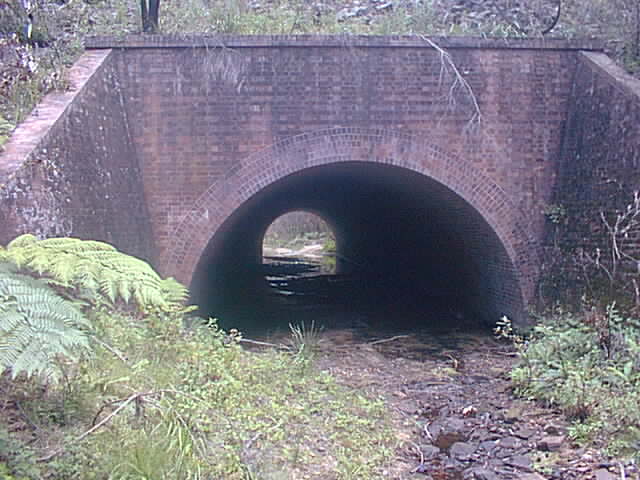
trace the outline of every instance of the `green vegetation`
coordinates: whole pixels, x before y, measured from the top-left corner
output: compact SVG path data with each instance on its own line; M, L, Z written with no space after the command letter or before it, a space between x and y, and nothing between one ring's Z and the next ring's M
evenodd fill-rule
M316 214L304 211L293 211L284 214L274 220L265 232L264 241L265 245L275 248L279 247L300 248L310 243L326 242L333 239L333 234L326 221Z
M0 477L10 479L192 479L381 478L381 468L389 461L394 445L384 403L339 386L330 376L314 368L311 342L317 335L315 327L299 327L291 343L298 345L294 353L270 351L258 354L242 350L237 331L228 334L218 329L214 321L197 319L175 299L175 284L159 298L163 283L147 265L102 243L72 239L35 240L32 236L22 236L0 252L4 266L0 273L0 352L5 372L0 377ZM43 346L46 357L29 359L44 367L27 367L9 351L31 352L35 344ZM132 268L142 280L124 290L119 278ZM34 328L25 336L10 335L16 325ZM136 291L143 288L154 290L154 294ZM63 270L60 255L68 262ZM117 285L103 290L101 284Z
M540 321L527 339L513 333L508 322L501 322L496 331L501 335L515 340L520 354L518 364L511 375L517 394L561 409L574 422L570 431L572 438L582 444L595 444L612 455L633 456L640 458L640 387L640 320L622 317L613 305L606 312L590 311L580 315L563 312L558 312Z
M89 346L85 331L89 326L89 322L79 309L58 295L42 281L23 275L13 273L8 266L0 264L0 374L5 370L11 370L13 379L22 374L29 376L36 374L48 379L58 379L64 371L57 367L56 360L59 355L73 360L75 350L85 354Z
M0 443L0 478L15 480L31 479L290 478L377 478L393 446L382 402L344 389L313 367L314 327L293 327L293 354L280 352L250 353L240 349L237 336L220 331L213 321L194 320L182 303L187 291L173 280L160 278L146 263L120 253L106 244L68 239L38 240L27 235L0 249ZM635 318L640 308L636 276L631 282L624 267L624 234L639 215L640 203L636 197L633 206L606 224L613 255L584 253L572 264L583 277L589 307L581 313L550 314L519 347L522 358L511 374L518 393L561 408L574 420L572 434L577 441L599 443L614 454L631 455L640 451L640 326ZM556 1L535 0L528 2L412 2L363 14L341 15L342 2L323 2L322 7L300 0L276 0L255 8L243 1L186 0L161 3L159 31L168 34L207 33L270 34L343 34L347 45L350 34L463 35L517 37L540 35L554 16ZM29 13L14 0L0 0L0 148L46 92L66 89L65 70L82 53L85 35L124 35L141 31L139 0L35 0ZM632 73L640 67L640 3L634 0L565 0L553 36L594 37L606 40L608 51ZM557 229L568 221L562 205L550 207L545 213ZM622 316L611 306L613 298L631 314ZM624 305L617 295L622 291L630 301ZM501 332L514 338L506 323ZM565 292L554 283L549 290Z
M98 305L104 304L113 305L119 301L128 304L132 299L138 308L144 311L151 309L173 310L179 309L187 297L187 290L173 279L163 279L144 261L118 252L113 246L102 242L81 240L73 238L52 238L38 241L33 235L26 234L16 238L4 249L0 249L0 260L10 261L17 267L44 278L50 284L68 290L74 297L86 300Z
M329 226L322 218L315 214L303 211L293 211L278 217L269 227L265 233L263 241L263 253L266 252L266 256L279 255L278 249L288 249L291 256L301 253L307 247L315 246L313 251L309 252L313 256L304 256L309 263L316 263L320 265L320 271L325 274L336 274L336 242L335 237Z
M599 249L554 244L546 255L548 262L539 292L546 302L563 306L545 314L528 338L515 334L508 322L500 322L496 330L499 336L515 340L519 350L519 362L511 375L518 394L558 407L573 420L571 435L580 443L598 445L613 455L640 456L640 319L640 299L638 261L634 233L640 226L640 195L636 192L630 202L617 212L601 212L595 224L601 224ZM556 239L562 236L561 231L577 221L563 205L550 205L544 212L553 228Z

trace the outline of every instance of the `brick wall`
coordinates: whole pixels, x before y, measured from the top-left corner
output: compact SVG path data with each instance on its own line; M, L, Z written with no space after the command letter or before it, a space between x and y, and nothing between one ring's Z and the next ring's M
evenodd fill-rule
M597 45L548 40L433 39L451 55L450 59L424 39L413 37L145 37L95 38L88 43L91 49L73 70L85 82L60 100L51 96L40 109L56 111L54 123L34 137L30 132L37 116L21 127L0 160L0 176L5 184L2 191L2 242L21 231L35 231L42 236L68 234L111 240L126 251L155 260L158 267L188 283L209 241L231 214L268 186L306 168L347 161L395 165L434 179L456 195L456 201L443 206L458 220L450 227L473 244L478 280L489 294L508 303L531 302L540 270L539 248L545 232L544 207L567 193L567 204L583 202L581 189L571 184L574 153L581 149L599 151L582 143L594 128L580 118L597 108L611 125L631 125L626 112L636 111L599 72L598 55L579 51L598 49ZM624 143L601 148L602 153L635 148L631 136ZM608 110L604 99L611 95L623 103ZM605 193L595 186L590 201ZM610 125L607 138L615 138L615 127ZM467 84L457 81L452 64ZM591 94L589 82L600 86ZM507 278L514 273L516 286Z
M640 82L624 72L603 54L592 52L580 53L574 82L563 150L557 166L558 181L553 195L553 203L563 209L564 215L556 233L556 242L565 251L573 253L581 249L593 256L599 247L604 252L603 261L606 265L611 251L601 213L613 224L617 212L621 212L632 202L634 193L640 189ZM627 236L620 236L621 245L636 258L640 257L640 232L629 231ZM624 267L637 273L637 264L623 261ZM580 281L580 272L575 272L574 279ZM553 239L549 235L548 244Z
M160 250L168 249L172 233L186 212L212 183L228 175L249 154L286 138L331 127L383 128L418 134L451 154L465 159L500 185L524 213L540 212L548 196L553 160L557 156L575 62L573 51L560 49L505 49L451 48L452 58L475 92L483 118L482 128L474 138L461 136L474 111L468 97L460 86L449 99L452 76L441 77L441 55L422 40L405 41L397 46L376 38L347 47L336 38L304 42L289 40L274 41L218 40L205 48L203 40L185 48L184 43L161 40L156 46L153 36L136 47L116 50L116 63L127 92L127 108L144 175L153 228ZM538 214L530 221L539 223Z
M476 109L463 84L456 83L451 69L438 51L422 39L399 37L345 39L338 37L202 37L196 38L137 37L120 40L94 39L92 47L116 46L114 62L126 92L126 106L144 178L153 232L165 271L188 282L205 245L222 222L256 190L304 166L310 155L325 155L324 162L336 161L336 155L351 155L351 160L395 163L401 165L418 162L416 170L439 179L483 213L500 238L522 277L525 298L532 298L537 266L537 245L545 224L542 212L550 198L576 62L577 45L566 42L436 39L451 55L452 61L473 91L482 117L479 125L471 121ZM325 132L306 146L299 142L297 152L288 147L291 138L315 132ZM355 150L347 145L352 132L362 148L386 151L386 157ZM340 152L318 152L317 142L344 146ZM207 212L206 226L197 222L197 207ZM252 155L275 143L276 148L254 160ZM259 164L247 170L248 161Z
M125 252L149 259L153 258L152 240L140 173L116 73L111 62L111 51L103 50L86 53L69 72L70 91L48 95L27 120L17 128L0 159L0 244L5 244L20 233L33 233L41 237L72 236L106 241L116 245Z

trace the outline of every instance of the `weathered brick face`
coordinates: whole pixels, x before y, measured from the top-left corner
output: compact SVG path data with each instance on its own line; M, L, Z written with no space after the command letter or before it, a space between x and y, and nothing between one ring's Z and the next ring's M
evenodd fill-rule
M475 111L462 85L450 90L455 80L451 75L441 76L442 63L439 54L427 45L411 48L347 48L335 46L300 48L245 48L135 49L119 51L117 61L127 93L127 108L142 166L154 231L160 250L168 249L170 235L192 204L213 182L228 175L248 154L296 135L334 127L381 128L416 134L454 156L463 158L502 187L523 213L539 212L548 198L553 159L557 156L576 56L563 51L516 50L512 51L453 50L453 60L475 93L482 116L480 129L473 135L463 135ZM539 223L539 214L530 220Z
M48 95L15 133L6 149L0 156L0 244L5 244L20 233L33 233L41 237L65 236L69 235L111 242L126 252L151 260L153 254L150 224L142 189L142 180L125 114L117 76L111 61L111 52L102 50L88 53L69 72L70 91Z
M564 211L561 225L557 228L555 241L566 250L574 252L581 248L593 257L597 248L603 249L603 263L607 263L611 253L611 245L601 214L613 225L617 213L622 212L633 201L634 193L640 191L640 82L626 74L602 53L580 53L576 72L562 154L557 165L557 177L552 202ZM640 258L640 231L630 231L618 239L624 251L636 258ZM622 259L621 267L637 274L638 266L635 262Z
M513 261L524 271L525 297L532 296L536 264L536 245L543 229L542 211L550 196L576 62L576 52L563 43L556 48L478 48L473 42L449 47L452 61L474 94L457 80L447 59L419 38L395 42L377 38L347 46L336 38L276 41L227 39L224 44L169 45L153 38L130 48L116 50L115 62L126 92L126 107L142 169L154 236L168 271L188 281L202 250L217 227L247 197L236 192L251 192L303 167L310 156L324 156L327 163L346 155L352 160L396 163L402 165L418 162L416 170L432 176L444 172L439 180L457 192L464 192L478 210L488 213L491 225L498 231ZM311 144L298 147L297 153L288 147L288 138L325 130L323 140L344 146L328 153ZM207 227L184 227L185 216L196 205L220 217L208 220ZM279 145L249 170L246 165L252 154L274 144ZM203 206L201 197L215 184L223 196ZM352 133L361 150L344 144ZM410 136L401 147L397 143L402 134ZM155 40L170 48L152 48ZM497 216L496 204L508 204ZM375 156L370 149L385 151L386 155ZM329 130L347 127L354 130Z
M636 140L627 133L624 146L587 147L582 139L616 138L616 127L592 127L580 118L596 107L610 122L637 128L637 108L600 80L602 65L587 61L579 50L593 47L562 41L514 41L463 39L435 40L451 55L450 59L421 38L394 37L376 38L304 37L221 37L175 38L149 36L120 39L98 38L91 41L89 57L103 55L90 81L41 146L62 151L69 159L62 163L66 185L52 183L53 173L41 166L21 166L25 184L39 185L41 176L49 182L40 190L56 200L52 207L41 208L43 192L36 211L56 211L56 226L73 219L71 227L58 231L49 225L41 235L71 233L111 240L143 256L156 258L158 267L188 284L209 241L235 211L264 189L294 173L342 161L391 165L417 172L444 185L460 200L442 206L458 217L453 228L473 246L485 291L511 305L532 300L540 266L539 250L545 231L544 206L566 195L567 202L599 201L601 189L587 195L572 179L575 155L587 156L599 164L597 150L604 155L623 150L637 160ZM0 213L11 231L25 231L43 223L39 219L26 220L35 201L22 195L24 206L7 197ZM500 255L482 222L497 238L506 255ZM623 102L612 110L603 103L607 98ZM516 287L506 282L510 269L516 273ZM69 192L70 204L59 192ZM590 175L586 166L580 178Z

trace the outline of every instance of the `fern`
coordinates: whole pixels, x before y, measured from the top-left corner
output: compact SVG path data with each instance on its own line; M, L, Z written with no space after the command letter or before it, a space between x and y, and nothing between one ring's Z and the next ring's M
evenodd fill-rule
M143 260L119 252L111 245L96 241L82 240L74 238L54 238L39 240L32 235L22 235L10 242L5 250L0 250L0 257L13 262L19 269L35 273L46 278L49 283L55 286L73 290L81 297L114 304L120 301L126 303L135 302L140 309L147 310L153 308L172 310L180 308L187 297L187 289L172 278L163 279Z
M84 330L89 328L90 324L78 308L57 294L43 282L27 276L16 273L6 264L0 264L0 375L9 369L14 378L23 373L29 378L34 375L53 380L57 380L62 372L57 361L61 358L75 359L77 353L87 352L89 348L88 338Z

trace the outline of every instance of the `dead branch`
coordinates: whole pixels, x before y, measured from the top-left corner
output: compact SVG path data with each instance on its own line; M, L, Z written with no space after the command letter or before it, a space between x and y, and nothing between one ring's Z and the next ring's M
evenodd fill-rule
M164 390L158 391L138 392L131 395L122 401L121 405L108 415L102 420L91 428L69 442L74 443L81 441L107 423L126 407L129 404L134 401L138 401L145 396L157 395L164 392ZM64 448L60 448L45 456L36 459L37 462L45 462L50 460L64 451Z
M288 351L292 350L288 346L280 344L275 344L267 342L253 340L245 338L241 338L237 340L242 343L246 343L248 344L260 346L274 348L281 350L285 350Z
M607 246L603 255L602 248L596 248L593 254L582 251L579 255L580 264L588 289L590 285L590 277L586 267L591 265L604 274L608 281L611 292L619 286L625 289L630 289L635 301L635 309L640 308L640 289L636 278L631 278L630 287L628 287L629 283L621 270L623 265L631 264L635 266L636 274L640 274L640 259L628 252L626 242L630 237L640 226L640 193L635 191L632 202L627 205L625 209L616 213L615 217L607 216L604 211L600 211L600 219L604 228L604 233L607 239Z
M420 465L413 470L413 474L421 470L424 466L424 456L421 449L420 448L417 444L411 441L409 441L410 445L416 450L419 455L420 461Z
M407 338L411 336L409 335L398 335L389 338L377 340L372 342L369 342L365 345L375 345L393 341L404 338Z
M558 4L555 17L554 18L550 26L544 29L541 33L541 35L545 35L549 33L555 28L559 21L561 15L562 7L562 0L558 0Z
M475 126L480 126L482 119L482 115L476 95L470 85L460 72L450 54L424 35L419 37L427 43L439 53L441 62L440 79L440 84L448 74L453 74L453 81L449 87L448 100L451 107L455 107L456 103L455 98L455 93L457 89L462 88L467 94L473 106L473 112L470 119L465 127L465 131L469 131Z
M107 344L96 337L92 337L93 342L94 341L104 348L110 352L125 364L128 364L127 360L122 354L112 347Z

